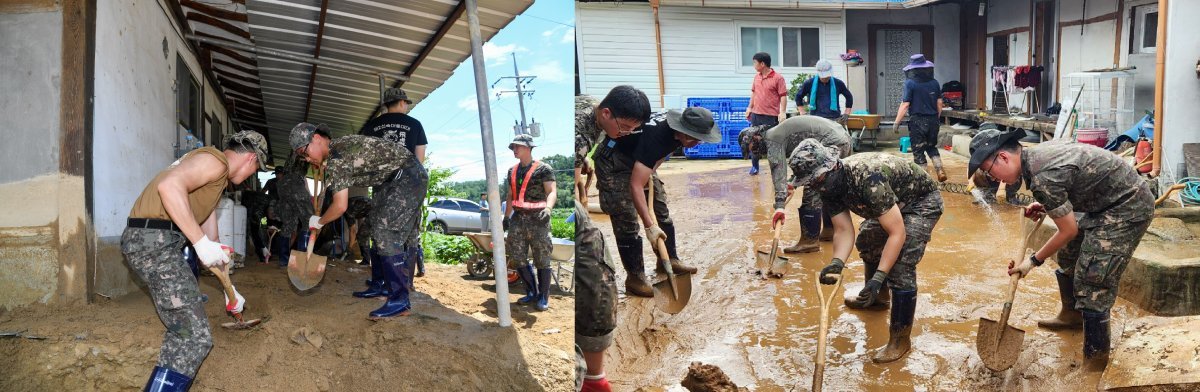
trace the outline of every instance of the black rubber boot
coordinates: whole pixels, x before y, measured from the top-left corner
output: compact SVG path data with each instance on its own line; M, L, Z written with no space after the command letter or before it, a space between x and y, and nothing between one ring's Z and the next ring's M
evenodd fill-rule
M1073 276L1067 275L1060 270L1055 270L1055 273L1059 288L1060 299L1062 304L1059 314L1055 317L1050 319L1040 320L1036 323L1040 327L1055 330L1069 329L1076 330L1080 328L1083 324L1083 318L1081 312L1075 309L1076 302L1074 295L1074 291Z
M387 284L387 281L384 276L384 267L380 257L372 250L368 254L365 258L371 260L371 279L367 281L368 289L352 293L355 298L372 298L389 295L390 291Z
M832 222L832 217L826 212L822 208L822 226L819 235L819 240L826 242L832 241L834 233L834 230Z
M1085 359L1102 359L1106 360L1110 349L1110 320L1108 312L1095 312L1084 310L1082 312L1084 335L1084 342L1083 351Z
M409 300L409 273L410 255L408 251L397 255L380 257L387 282L391 293L382 307L370 312L369 317L373 319L390 317L398 315L406 315L411 308Z
M895 361L904 357L911 348L911 331L914 319L917 290L893 290L889 329L890 335L888 345L880 349L872 359L876 363L886 363Z
M885 280L874 305L865 308L861 307L859 303L852 298L848 298L844 300L844 304L849 308L861 310L883 310L888 308L890 299L890 291L887 284L887 280ZM865 281L871 280L878 268L878 264L868 264L864 263Z
M625 285L627 294L647 298L653 297L653 290L647 280L644 269L642 241L639 237L618 239L617 242L618 253L627 274Z
M143 390L145 392L183 392L189 390L192 379L176 371L160 366L156 366L153 370Z
M697 268L685 265L679 259L676 248L676 233L673 224L660 224L660 227L668 237L665 242L668 252L669 258L671 262L672 270L675 274L693 274L697 272ZM661 273L666 273L660 262L656 265L656 272Z
M536 306L536 310L543 311L548 310L549 307L548 302L550 294L550 287L552 279L552 269L548 268L541 268L537 270L538 288L538 294Z
M525 266L516 268L519 276L526 288L527 294L516 301L519 303L526 304L534 302L539 298L539 291L537 281L534 274L534 269L532 265L526 264Z

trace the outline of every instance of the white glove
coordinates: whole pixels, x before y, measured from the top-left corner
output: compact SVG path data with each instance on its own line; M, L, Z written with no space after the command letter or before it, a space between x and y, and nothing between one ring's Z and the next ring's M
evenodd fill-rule
M667 240L667 235L661 229L658 225L656 225L645 228L645 233L647 237L651 244L655 244L660 236L663 240Z
M245 300L243 296L234 289L236 303L232 304L231 305L227 294L224 295L226 307L226 311L233 313L241 313L244 309Z
M320 217L321 216L318 216L314 215L310 217L309 222L309 226L310 230L315 229L320 229L324 226L323 225L319 223Z
M228 247L213 241L209 240L207 236L203 236L198 242L192 245L197 255L203 265L207 268L219 267L230 262L229 254L224 250Z

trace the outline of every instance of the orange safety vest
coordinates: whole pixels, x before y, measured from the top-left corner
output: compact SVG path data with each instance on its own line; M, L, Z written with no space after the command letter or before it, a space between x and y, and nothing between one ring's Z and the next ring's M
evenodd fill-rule
M523 179L519 194L516 188L516 179L519 163L510 169L510 195L516 195L515 199L512 203L513 207L520 209L542 209L546 208L546 201L534 202L527 202L524 200L529 181L541 161L534 160Z

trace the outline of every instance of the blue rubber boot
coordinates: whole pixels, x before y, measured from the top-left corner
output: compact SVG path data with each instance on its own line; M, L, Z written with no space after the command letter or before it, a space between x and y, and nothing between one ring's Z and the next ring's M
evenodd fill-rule
M189 390L192 379L182 374L161 366L156 366L153 370L144 388L143 392L183 392Z
M538 286L538 293L536 309L540 311L546 311L549 307L548 303L550 292L550 286L552 279L552 269L548 268L541 268L537 270Z
M410 267L411 251L392 256L380 256L382 266L390 293L385 304L368 315L373 319L392 317L399 315L406 315L411 308L409 299L410 281Z
M532 265L527 264L524 266L516 268L519 276L526 288L527 294L516 301L519 303L526 304L535 302L539 297L538 285L534 274L534 270Z
M354 292L352 295L358 298L373 298L383 296L388 296L390 293L384 273L384 267L381 259L373 250L368 253L367 258L371 260L371 279L367 281L368 288L363 291Z
M757 175L759 172L759 157L755 156L756 155L751 154L751 168L749 172L750 175Z

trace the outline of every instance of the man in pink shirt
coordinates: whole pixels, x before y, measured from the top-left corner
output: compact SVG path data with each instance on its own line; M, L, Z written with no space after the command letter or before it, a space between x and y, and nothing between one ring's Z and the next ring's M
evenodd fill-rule
M746 117L751 126L764 125L772 128L784 119L787 105L788 88L782 76L775 72L771 67L771 56L765 52L759 52L752 57L754 68L757 72L753 78L751 99L747 110ZM750 151L750 158L752 162L752 167L749 174L754 175L758 174L758 156Z

